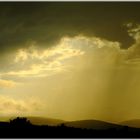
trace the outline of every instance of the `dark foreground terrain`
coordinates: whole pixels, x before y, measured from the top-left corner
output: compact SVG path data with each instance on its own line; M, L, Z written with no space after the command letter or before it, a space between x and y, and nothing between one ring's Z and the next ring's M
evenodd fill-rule
M69 126L67 126L64 124L63 123L56 126L40 125L34 125L29 122L26 118L18 118L14 119L9 122L0 122L0 138L140 138L140 128L135 128L124 126L118 126L116 127L115 125L110 128L104 129L93 129L81 128L77 128Z

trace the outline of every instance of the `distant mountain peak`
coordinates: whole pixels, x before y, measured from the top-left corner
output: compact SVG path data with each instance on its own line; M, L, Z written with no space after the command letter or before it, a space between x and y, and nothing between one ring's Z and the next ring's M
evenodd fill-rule
M119 128L123 126L120 125L111 123L103 121L97 120L77 120L79 121L75 121L67 122L65 124L66 126L70 126L80 128L97 129L104 129L115 128Z

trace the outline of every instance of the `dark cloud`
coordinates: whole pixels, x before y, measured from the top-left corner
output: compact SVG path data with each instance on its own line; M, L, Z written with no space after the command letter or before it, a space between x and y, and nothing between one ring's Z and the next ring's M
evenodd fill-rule
M133 39L128 36L127 30L125 26L122 26L126 23L131 22L139 23L140 21L139 15L140 11L139 6L140 8L140 2L1 2L0 5L0 50L1 52L10 50L14 50L15 48L28 46L28 43L36 41L35 42L41 46L49 46L56 42L63 36L68 35L73 36L79 34L83 34L91 36L95 35L101 37L114 41L120 41L123 48L126 48L133 43Z

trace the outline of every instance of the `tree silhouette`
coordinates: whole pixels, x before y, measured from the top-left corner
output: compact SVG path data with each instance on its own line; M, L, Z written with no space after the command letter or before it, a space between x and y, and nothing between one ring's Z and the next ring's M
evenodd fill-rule
M18 126L23 127L28 126L32 124L30 122L27 118L23 117L18 117L12 120L10 120L10 124L13 126L17 126L20 127Z

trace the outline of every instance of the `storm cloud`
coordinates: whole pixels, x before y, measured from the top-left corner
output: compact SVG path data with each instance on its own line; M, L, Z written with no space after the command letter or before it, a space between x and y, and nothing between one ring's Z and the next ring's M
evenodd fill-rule
M80 34L91 36L99 36L107 39L113 41L118 41L122 43L122 48L126 48L135 41L131 38L130 38L124 25L130 22L140 22L139 15L140 10L139 9L140 3L134 2L136 3L126 2L128 3L100 2L1 2L0 5L0 53L11 51L20 47L28 47L31 43L36 43L42 47L48 47L53 44L57 44L60 38L66 35L73 36Z

